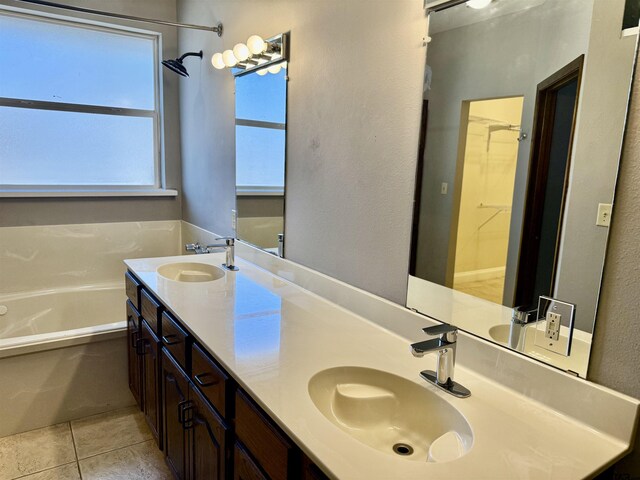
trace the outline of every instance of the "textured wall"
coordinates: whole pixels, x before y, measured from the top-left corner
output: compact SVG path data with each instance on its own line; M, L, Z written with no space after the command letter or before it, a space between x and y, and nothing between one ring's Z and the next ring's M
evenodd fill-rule
M180 197L142 197L130 198L122 197L100 198L47 198L40 197L23 199L9 198L0 198L0 226L42 225L180 219ZM166 183L168 188L180 189L181 185L180 172L179 118L178 113L178 76L164 69L164 106ZM84 7L138 16L174 20L177 14L176 0L111 0L107 1L97 0L55 0L59 3L67 3ZM85 15L83 18L116 23L149 30L160 31L163 35L163 58L175 58L177 54L177 34L175 28L158 26ZM0 0L0 4L23 8L30 8L27 4L9 0ZM39 10L65 15L63 10L38 7ZM67 13L71 16L83 17L74 13Z
M588 378L595 382L640 399L640 375L638 371L640 364L640 90L640 75L636 74L619 178L616 192L615 203L596 325L594 342ZM640 475L640 433L638 434L634 453L618 464L616 472Z
M225 22L225 34L221 40L193 32L180 33L181 49L203 47L206 58L256 33L267 37L285 31L291 31L291 61L289 66L286 221L286 258L400 303L405 301L413 193L418 136L426 22L421 0L376 1L350 0L251 1L245 0L180 0L179 11L181 20L208 23ZM215 71L203 63L202 69L181 85L183 152L184 220L212 231L229 234L234 185L233 82L229 73Z

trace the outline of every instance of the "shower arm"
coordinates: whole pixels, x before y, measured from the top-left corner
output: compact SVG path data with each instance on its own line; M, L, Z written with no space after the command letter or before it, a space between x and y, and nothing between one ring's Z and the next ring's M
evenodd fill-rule
M203 58L203 52L202 50L198 52L189 52L184 54L177 59L178 62L182 63L183 59L190 56L196 56L200 58Z

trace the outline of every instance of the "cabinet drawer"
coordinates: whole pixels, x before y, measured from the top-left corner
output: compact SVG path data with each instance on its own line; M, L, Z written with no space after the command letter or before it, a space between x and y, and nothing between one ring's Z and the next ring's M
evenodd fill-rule
M184 371L188 373L188 366L189 364L187 360L188 344L190 341L188 333L166 312L164 312L161 318L162 344L170 353Z
M288 474L293 471L296 460L296 451L291 442L271 422L248 397L239 390L236 393L236 434L268 476L274 480L282 480L295 477Z
M141 310L142 317L146 320L150 327L157 336L161 335L160 325L161 327L161 316L163 309L162 305L151 296L146 290L142 289L141 292Z
M125 286L126 294L128 298L132 303L136 310L140 311L140 296L142 287L140 283L128 270L125 274Z
M229 406L227 400L227 392L232 392L229 378L208 356L195 342L192 346L192 380L199 390L213 406L223 418L229 418Z

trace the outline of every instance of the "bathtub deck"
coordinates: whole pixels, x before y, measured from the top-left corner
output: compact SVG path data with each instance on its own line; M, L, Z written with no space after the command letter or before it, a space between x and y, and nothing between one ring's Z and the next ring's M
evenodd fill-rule
M47 427L23 433L0 438L0 480L11 480L19 478L26 480L106 480L118 478L125 478L133 480L168 479L172 477L164 462L162 454L157 448L142 415L135 406Z

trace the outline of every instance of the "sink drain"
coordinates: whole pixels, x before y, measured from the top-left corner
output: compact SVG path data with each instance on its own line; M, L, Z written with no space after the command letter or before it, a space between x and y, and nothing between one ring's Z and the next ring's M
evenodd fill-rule
M406 456L413 454L414 450L412 449L414 448L409 445L404 443L398 443L393 446L393 450L395 453L399 455Z

